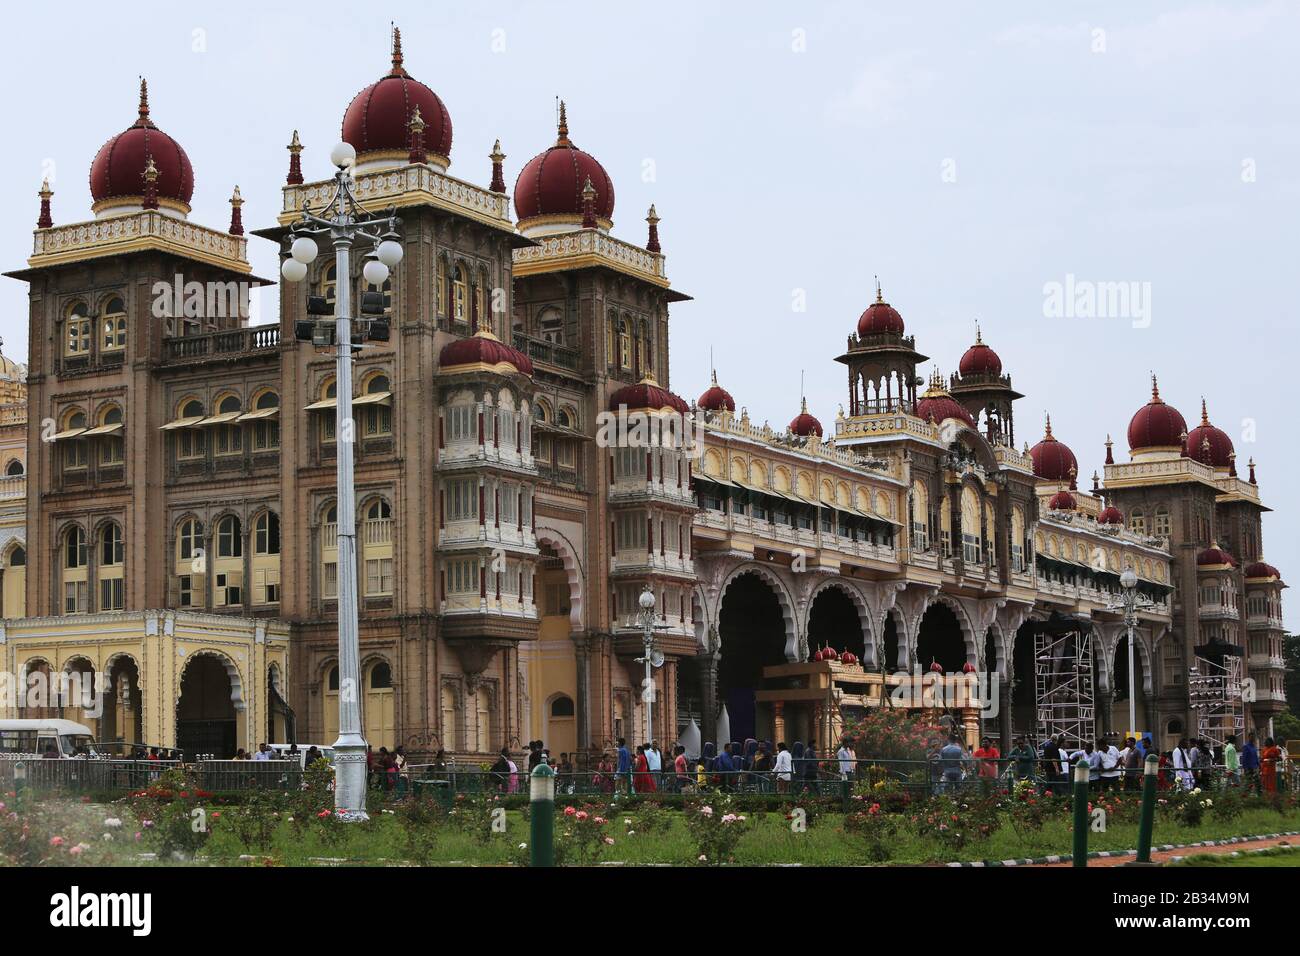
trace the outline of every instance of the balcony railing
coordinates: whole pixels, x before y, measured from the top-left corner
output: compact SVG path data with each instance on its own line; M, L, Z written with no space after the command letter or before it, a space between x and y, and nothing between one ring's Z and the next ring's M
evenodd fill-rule
M237 329L220 331L203 334L168 338L165 342L168 361L202 360L210 357L275 351L279 346L279 325L260 325Z
M580 368L581 354L579 350L543 340L535 338L516 332L512 335L514 347L528 355L534 362L550 365L576 372Z

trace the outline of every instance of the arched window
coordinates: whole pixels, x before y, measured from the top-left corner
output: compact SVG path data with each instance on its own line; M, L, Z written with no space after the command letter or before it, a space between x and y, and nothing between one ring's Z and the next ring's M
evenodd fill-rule
M392 418L390 381L386 374L378 373L369 377L365 382L363 395L354 400L354 406L360 406L362 428L364 437L379 437L392 435Z
M177 555L179 560L190 561L202 555L203 529L201 522L193 518L184 520L180 526L178 534L178 550Z
M491 691L487 686L480 686L475 693L474 701L475 709L476 751L480 753L492 753L495 735Z
M385 501L380 499L371 503L366 509L363 531L365 566L365 596L384 596L393 594L393 549L392 536L393 526L391 506Z
M338 698L340 683L339 668L335 665L328 672L323 682L323 713L324 741L331 743L339 737L339 703Z
M66 471L81 471L86 469L88 464L87 443L82 437L87 428L87 419L85 413L79 409L74 409L65 414L63 429L60 434L63 438L63 466Z
M215 454L224 456L241 454L242 450L242 437L243 427L238 421L241 411L241 401L236 395L227 395L219 400L217 407L217 414L212 418L217 430Z
M280 555L280 520L274 512L264 511L257 517L255 524L255 553L262 555Z
M88 309L85 303L78 301L69 306L65 314L64 343L63 354L68 358L83 358L88 356L91 348L91 322L88 316Z
M454 270L453 281L453 320L458 324L464 324L468 322L470 305L469 296L469 285L467 273L463 266L457 265Z
M12 459L6 467L6 475L10 477L21 476L25 474L25 463L20 459Z
M99 563L96 570L98 583L99 611L115 611L124 609L124 573L125 543L121 526L114 522L103 526L100 535Z
M124 458L124 440L122 434L123 416L122 409L116 405L111 405L99 410L99 426L91 431L99 438L100 448L100 463L107 466L121 465Z
M374 748L385 747L392 748L395 744L394 697L390 664L381 660L371 664L362 676L365 689L363 708L364 729L367 742Z
M278 449L280 445L280 431L278 421L280 398L274 390L265 390L258 395L254 403L254 410L240 419L253 419L254 451L258 451Z
M125 350L127 335L127 320L125 306L122 298L115 296L110 298L104 307L101 322L101 339L100 346L102 352L113 352Z
M566 695L561 694L552 700L550 707L550 716L554 718L569 718L575 716L575 705L573 699Z
M456 697L456 688L450 684L444 684L441 690L440 700L441 706L441 746L446 749L459 749L461 745L460 740L461 736L458 717L460 712Z
M1158 507L1155 512L1153 526L1153 534L1158 537L1166 537L1170 536L1171 530L1171 525L1169 512L1163 507Z
M320 399L308 408L321 412L319 419L322 443L328 444L336 442L336 417L337 383L332 376L323 383L320 392Z
M560 310L555 308L549 308L544 310L539 318L539 335L545 341L560 345L564 344L563 316Z
M335 302L337 291L337 266L331 262L324 269L322 273L321 286L321 294L332 307Z
M88 609L88 597L89 591L87 542L85 530L77 525L67 527L63 537L62 583L63 587L63 610L65 614L85 613Z
M236 516L230 515L219 520L217 528L217 558L233 558L242 557L242 538L240 521Z
M1145 514L1142 510L1136 509L1130 513L1130 527L1133 532L1140 535L1146 535L1146 519Z
M8 565L10 568L25 567L26 561L25 549L20 546L16 546L10 553Z
M619 367L629 371L632 367L632 334L628 326L627 320L620 316L617 320L616 328L617 336L617 351Z
M337 506L331 505L324 510L320 539L321 561L321 594L324 599L333 600L337 598L338 544Z
M653 341L650 329L650 323L643 318L640 322L640 363L642 376L653 375L654 369L654 358Z
M202 430L196 427L205 415L203 403L195 399L190 399L182 402L179 412L177 432L177 458L185 460L202 458L205 453L205 436Z
M175 600L179 607L202 607L204 603L204 585L206 570L206 556L204 552L203 524L195 518L185 518L177 528L175 579Z

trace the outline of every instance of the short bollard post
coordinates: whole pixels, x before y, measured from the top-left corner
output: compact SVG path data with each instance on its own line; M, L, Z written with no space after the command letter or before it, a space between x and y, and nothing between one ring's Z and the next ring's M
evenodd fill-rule
M14 763L14 789L16 795L21 794L26 784L27 770L26 761L20 760Z
M530 866L535 867L553 867L555 863L554 839L555 787L556 772L544 760L530 773Z
M1159 761L1157 754L1149 754L1145 759L1143 790L1138 833L1137 864L1150 864Z
M1073 839L1072 866L1077 867L1087 867L1087 846L1090 821L1088 806L1088 797L1090 766L1086 759L1081 758L1074 767Z

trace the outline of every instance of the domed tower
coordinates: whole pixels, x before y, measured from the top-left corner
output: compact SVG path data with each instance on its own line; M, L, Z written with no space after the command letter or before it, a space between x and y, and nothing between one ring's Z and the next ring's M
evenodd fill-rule
M1232 470L1235 456L1234 447L1229 435L1209 422L1206 401L1202 398L1202 417L1200 423L1188 433L1186 441L1186 453L1188 457L1214 468L1216 472L1226 475Z
M404 67L400 30L393 28L391 68L388 73L356 94L345 111L342 123L342 138L356 149L357 157L355 172L360 173L408 164L416 153L429 165L444 171L449 167L452 141L452 122L448 111L442 100L429 87L413 78Z
M514 201L519 231L529 238L584 228L596 228L607 233L611 229L615 198L612 180L598 160L570 140L566 105L561 101L556 142L525 165L518 176L514 192Z
M1151 398L1131 419L1127 432L1131 457L1135 460L1176 458L1188 453L1187 441L1188 435L1185 420L1179 411L1160 397L1157 378L1153 373Z
M194 186L194 173L188 156L180 144L156 126L150 116L147 83L141 78L137 121L104 144L94 158L90 173L90 187L93 199L92 212L98 219L153 209L180 218L188 218Z
M995 351L982 341L981 332L977 324L976 342L962 355L958 374L952 377L950 388L952 396L964 406L977 423L983 414L986 437L990 443L1015 447L1013 403L1023 396L1012 389L1010 375L1003 375L1002 361Z
M877 281L876 298L860 316L854 334L849 336L847 352L835 359L849 367L849 417L910 412L916 407L917 366L928 358L916 351L914 337L906 337L904 321L900 313L884 300L880 286Z
M715 370L711 375L711 385L700 397L697 402L697 408L709 413L723 413L734 414L736 407L734 399L728 391L719 385Z

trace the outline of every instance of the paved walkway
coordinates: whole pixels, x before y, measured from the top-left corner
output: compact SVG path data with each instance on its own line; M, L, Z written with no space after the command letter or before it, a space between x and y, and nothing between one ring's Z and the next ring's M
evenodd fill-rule
M1186 858L1194 855L1244 853L1251 851L1280 846L1298 846L1300 842L1296 837L1283 836L1217 846L1190 847L1152 852L1152 861L1160 863L1169 862L1177 858ZM1132 855L1089 859L1088 868L1121 866L1135 859ZM1070 862L1065 863L1035 864L1035 866L1054 867L1072 867ZM1300 852L1297 852L1297 864L1300 865Z

